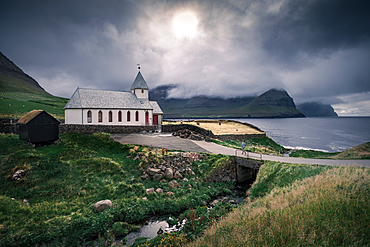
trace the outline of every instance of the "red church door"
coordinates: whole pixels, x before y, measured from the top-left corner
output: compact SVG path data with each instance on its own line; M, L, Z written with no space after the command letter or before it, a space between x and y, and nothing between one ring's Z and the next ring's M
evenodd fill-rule
M153 125L158 125L158 115L153 115Z
M147 111L145 114L145 125L149 125L149 115Z

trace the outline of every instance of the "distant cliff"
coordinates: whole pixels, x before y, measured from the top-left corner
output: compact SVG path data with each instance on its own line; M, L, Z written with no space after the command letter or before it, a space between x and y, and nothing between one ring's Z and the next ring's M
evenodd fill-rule
M249 96L224 99L219 97L197 96L188 99L168 98L168 91L176 87L175 85L163 85L149 91L149 98L158 102L164 112L164 118L216 118L220 117L237 118L279 118L300 117L304 117L304 115L296 109L293 99L288 94L285 90L272 89L259 96Z
M327 104L323 104L318 102L308 102L304 103L297 105L297 109L303 113L306 117L327 117L338 116L331 105Z

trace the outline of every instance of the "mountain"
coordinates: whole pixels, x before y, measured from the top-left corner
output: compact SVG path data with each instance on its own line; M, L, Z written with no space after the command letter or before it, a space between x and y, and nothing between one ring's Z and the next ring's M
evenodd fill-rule
M297 109L303 113L306 117L327 117L338 116L331 105L327 104L323 104L319 102L308 102L304 103L297 105Z
M279 89L281 90L275 89L270 89L270 90L262 94L250 103L244 107L240 109L242 113L246 113L248 117L267 118L265 117L274 118L286 118L305 117L300 111L296 109L296 106L293 100L285 90Z
M2 53L0 51L0 118L19 118L33 110L44 110L60 119L64 119L64 112L63 107L67 104L68 99L53 96L44 90L35 79L23 72L23 70L16 65Z
M41 87L37 81L27 74L21 69L16 65L1 52L0 53L0 91L16 92L37 93L37 94L50 95Z
M296 109L293 99L289 96L287 92L283 90L272 89L259 96L249 96L224 99L219 97L197 96L188 99L168 98L168 91L176 87L175 85L163 85L149 91L149 98L158 102L164 113L164 118L199 118L238 117L257 117L261 118L266 117L304 117L304 115Z

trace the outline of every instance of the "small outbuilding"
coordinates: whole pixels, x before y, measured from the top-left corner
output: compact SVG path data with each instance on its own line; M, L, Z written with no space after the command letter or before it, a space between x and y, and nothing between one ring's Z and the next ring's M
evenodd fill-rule
M19 138L30 143L51 142L59 139L59 126L60 122L52 116L45 111L41 110L33 110L24 116L18 121L19 129Z

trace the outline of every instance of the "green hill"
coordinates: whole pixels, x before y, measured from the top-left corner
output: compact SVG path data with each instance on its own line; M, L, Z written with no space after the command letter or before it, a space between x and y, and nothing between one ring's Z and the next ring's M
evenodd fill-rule
M0 51L0 117L13 118L18 118L22 116L26 113L33 110L44 110L58 118L64 118L64 112L63 108L69 99L54 96L45 91L38 83L38 82L24 72L16 65L4 55Z

